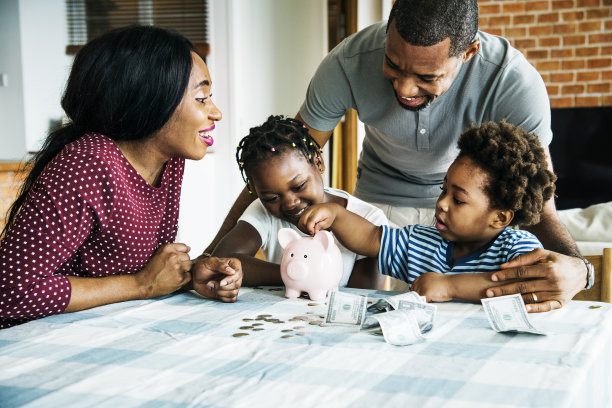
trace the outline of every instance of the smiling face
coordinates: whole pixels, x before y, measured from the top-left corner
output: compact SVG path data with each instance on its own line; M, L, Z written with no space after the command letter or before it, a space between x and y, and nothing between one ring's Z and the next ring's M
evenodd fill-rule
M399 104L407 110L417 111L426 107L449 89L458 73L462 63L468 60L478 52L479 42L472 43L460 57L449 57L450 45L450 39L448 38L432 46L413 46L402 39L395 26L396 22L392 21L388 29L385 53L383 64L383 73L391 82Z
M182 100L170 119L154 136L155 143L162 154L168 157L181 157L194 160L202 159L207 152L207 148L213 144L212 132L215 127L214 122L222 119L222 114L213 102L211 91L212 82L207 66L199 56L192 52L192 69L188 85Z
M286 150L256 164L248 173L249 180L265 208L274 216L296 225L303 211L311 205L323 202L325 198L323 182L320 172L317 166L308 162L301 153L290 150Z
M441 193L436 204L436 227L443 238L447 240L457 242L456 247L470 248L468 252L474 251L485 245L501 232L504 227L511 221L512 215L505 211L490 208L490 201L484 190L489 181L489 175L471 159L467 157L460 157L453 162L448 171L443 184Z

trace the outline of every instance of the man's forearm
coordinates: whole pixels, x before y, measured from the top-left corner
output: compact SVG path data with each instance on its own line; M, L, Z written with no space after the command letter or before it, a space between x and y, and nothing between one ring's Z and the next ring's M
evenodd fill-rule
M235 226L240 217L246 209L256 198L255 194L250 194L246 186L241 192L231 208L215 237L204 252L212 253L214 249L222 238Z
M533 233L540 241L544 247L546 249L569 256L580 256L579 250L573 239L565 226L561 222L557 215L556 211L551 203L547 203L547 207L542 214L539 224L523 228L526 230Z

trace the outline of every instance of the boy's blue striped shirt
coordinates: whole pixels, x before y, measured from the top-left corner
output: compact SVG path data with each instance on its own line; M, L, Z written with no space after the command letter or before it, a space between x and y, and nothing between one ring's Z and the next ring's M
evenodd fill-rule
M534 235L526 231L506 228L491 242L472 254L465 256L453 261L452 256L454 243L443 239L435 227L431 226L411 225L400 229L383 226L383 230L379 255L379 269L381 273L411 283L419 276L427 272L452 273L458 273L467 272L472 273L498 271L500 264L511 260L520 254L530 252L537 248L542 248L541 244Z

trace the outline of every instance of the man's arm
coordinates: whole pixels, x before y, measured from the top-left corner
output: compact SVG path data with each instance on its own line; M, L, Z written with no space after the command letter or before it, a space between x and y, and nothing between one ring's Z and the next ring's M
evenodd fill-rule
M315 129L311 127L304 121L298 112L295 117L295 118L303 123L307 127L310 134L319 144L322 148L327 142L333 133L333 129L329 131L320 131Z

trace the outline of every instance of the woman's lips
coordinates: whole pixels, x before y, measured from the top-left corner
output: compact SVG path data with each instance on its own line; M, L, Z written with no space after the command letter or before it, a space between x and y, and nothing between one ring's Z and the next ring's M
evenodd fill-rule
M206 129L198 131L198 135L203 142L209 146L211 146L214 144L214 140L212 136L212 132L215 128L215 125L212 125L212 126Z

